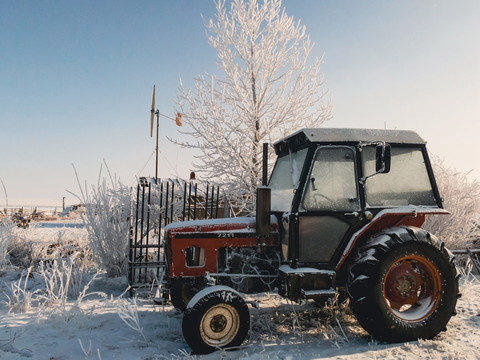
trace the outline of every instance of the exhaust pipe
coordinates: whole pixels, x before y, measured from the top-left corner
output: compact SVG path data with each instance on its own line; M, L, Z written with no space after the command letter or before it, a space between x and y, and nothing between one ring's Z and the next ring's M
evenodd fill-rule
M257 242L260 252L265 246L265 240L270 236L270 223L271 201L271 189L267 187L268 167L268 143L263 143L263 162L262 185L257 188L256 199L256 222Z
M264 143L263 146L263 152L262 171L262 186L267 186L267 184L268 178L267 180L268 174L268 143Z

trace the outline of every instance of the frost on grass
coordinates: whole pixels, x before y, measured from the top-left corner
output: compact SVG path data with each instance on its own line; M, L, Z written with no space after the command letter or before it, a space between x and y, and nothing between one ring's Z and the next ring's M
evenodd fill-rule
M137 298L135 297L131 299L119 299L116 303L116 307L117 313L124 323L126 325L131 329L138 333L142 337L145 342L147 339L140 324L140 320L139 318L138 311Z
M313 302L308 302L301 304L292 303L281 298L275 294L268 294L268 298L260 298L256 301L260 304L260 310L252 309L252 318L250 343L268 344L273 342L279 344L321 342L326 341L330 346L341 347L359 334L364 335L366 334L360 327L348 307L348 301L339 301L339 294L334 298L323 301Z
M93 356L92 344L91 340L89 340L88 345L88 347L84 346L84 345L81 340L82 339L78 339L79 344L85 358L89 358L89 357ZM96 351L96 355L97 355L99 360L101 360L102 359L100 351L101 350L97 348Z
M479 278L472 274L473 265L469 257L466 261L464 267L459 267L461 277L460 286L460 292L462 295L462 297L469 297L476 287L476 285L480 284ZM480 318L480 312L479 315Z
M100 275L102 271L96 271L94 275L90 276L88 269L82 263L81 259L74 253L71 257L59 258L49 261L41 262L39 271L45 282L45 288L43 293L40 297L43 299L45 304L60 304L65 305L68 300L76 300L80 302L84 299L90 286Z
M89 288L99 277L101 272L92 273L78 265L75 259L68 258L53 261L48 263L41 263L38 272L32 272L32 268L23 271L17 281L12 281L8 289L4 293L6 300L4 301L11 313L18 313L37 312L52 315L58 315L66 322L78 315L83 313L81 306L84 299L88 296L106 297L103 292L89 292ZM28 282L35 281L36 285L32 287Z
M11 282L9 290L10 290L10 294L5 294L7 300L6 302L10 312L19 312L24 313L32 310L32 303L36 294L36 291L31 291L28 287L28 281L31 275L31 267L26 270L22 271L22 272L17 282Z
M8 235L8 246L9 250L7 259L12 269L19 268L20 274L17 280L10 283L4 292L5 300L10 312L18 312L22 313L32 311L37 307L55 306L64 303L67 299L78 299L89 282L85 276L91 265L89 251L85 246L86 242L83 229L61 230L46 229L39 233L34 225L28 229L12 228Z
M19 273L18 278L4 286L4 302L11 313L24 313L40 310L65 314L65 320L74 315L74 308L78 308L85 296L94 294L88 292L92 283L98 279L101 273L92 267L91 255L87 245L85 229L71 229L67 230L49 229L37 229L34 225L27 229L12 228L8 236L10 238L8 260L11 264L13 273Z

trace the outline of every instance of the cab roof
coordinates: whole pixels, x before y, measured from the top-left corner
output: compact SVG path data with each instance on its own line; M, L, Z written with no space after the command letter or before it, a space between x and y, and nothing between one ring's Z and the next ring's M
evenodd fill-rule
M394 130L372 129L358 129L336 128L304 128L274 143L274 146L277 154L282 153L286 150L299 148L308 143L349 143L372 142L382 141L393 144L427 144L416 132L408 130Z

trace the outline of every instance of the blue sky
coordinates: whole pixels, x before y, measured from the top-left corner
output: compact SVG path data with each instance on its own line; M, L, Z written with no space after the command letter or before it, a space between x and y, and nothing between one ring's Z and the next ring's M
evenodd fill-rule
M216 52L207 44L202 15L207 19L215 16L213 0L139 1L45 1L0 0L0 168L0 178L7 189L9 205L61 205L65 195L67 204L79 202L68 192L79 193L72 163L76 167L81 182L96 183L103 159L124 184L135 185L135 175L154 175L154 143L149 133L149 111L152 87L156 84L157 106L163 114L172 115L180 76L187 87L191 87L193 76L204 73L215 73ZM480 126L480 2L473 0L456 1L412 0L397 1L283 0L287 14L302 22L315 45L312 56L324 56L323 70L333 103L334 118L325 126L413 129L427 140L432 153L443 158L448 166L464 172L472 170L472 177L480 177L476 146ZM168 143L164 135L177 136L175 122L161 117L160 177L188 177L193 155ZM5 206L5 195L0 187L0 206Z

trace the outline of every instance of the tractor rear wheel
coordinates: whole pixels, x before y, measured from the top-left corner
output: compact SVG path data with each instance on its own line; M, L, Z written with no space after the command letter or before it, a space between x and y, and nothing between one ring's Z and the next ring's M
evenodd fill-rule
M374 236L360 249L350 268L347 286L352 310L359 322L370 335L377 339L392 342L401 342L419 339L430 339L446 329L446 325L454 313L458 292L458 272L453 261L453 256L436 237L419 228L398 227L388 229Z
M246 303L240 295L234 290L225 286L213 286L204 290L195 296L188 305L185 311L182 323L182 327L184 338L195 354L208 354L218 349L231 348L241 345L246 338L250 327L250 314Z

